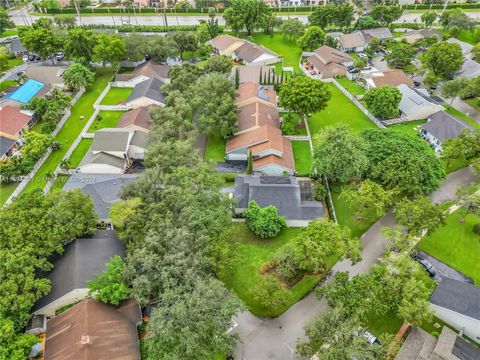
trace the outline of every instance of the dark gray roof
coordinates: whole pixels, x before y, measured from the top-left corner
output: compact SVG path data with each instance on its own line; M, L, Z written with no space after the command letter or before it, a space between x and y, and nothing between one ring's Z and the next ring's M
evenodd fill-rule
M146 97L155 100L159 102L164 103L165 97L163 93L160 89L164 84L164 82L156 78L151 78L147 80L140 83L135 86L133 91L128 98L128 102L135 100L142 97Z
M149 141L149 135L146 133L142 131L137 131L139 130L135 131L133 136L130 142L130 145L132 145L140 147L145 149L148 147Z
M458 137L464 129L473 129L473 127L465 122L453 116L445 111L440 111L428 117L428 122L422 125L422 129L427 131L440 141L444 141L449 139Z
M279 214L285 216L287 220L312 220L316 218L324 216L324 210L321 202L311 201L302 201L300 187L295 177L273 176L237 176L235 180L235 187L234 196L238 204L238 208L247 208L249 201L254 200L262 207L273 205L277 208Z
M368 36L377 38L381 40L386 39L393 39L393 36L389 28L385 27L381 28L377 28L369 29L362 30L363 33Z
M125 257L125 249L124 245L117 237L115 231L109 230L98 230L92 237L77 239L67 245L63 254L58 256L51 261L54 266L52 271L45 276L51 281L51 289L50 293L39 300L34 307L34 311L37 311L75 289L87 288L86 281L93 279L95 274L101 274L110 258L117 255Z
M15 143L15 140L2 136L0 136L0 156L2 156L8 152L12 147Z
M476 360L480 359L480 349L467 342L467 341L462 338L457 336L452 350L452 354L462 360Z
M26 52L26 49L21 42L19 38L13 38L10 45L10 51L15 53L19 53Z
M105 151L126 152L129 142L131 133L129 129L115 128L106 128L98 130L95 134L93 141L91 151Z
M445 278L439 284L430 298L430 302L435 305L442 307L461 314L475 319L480 320L480 287L456 280Z
M63 188L64 191L78 189L83 193L89 196L92 200L94 204L94 208L100 219L108 219L111 205L121 199L118 197L123 187L136 179L136 175L132 174L95 174L73 173Z

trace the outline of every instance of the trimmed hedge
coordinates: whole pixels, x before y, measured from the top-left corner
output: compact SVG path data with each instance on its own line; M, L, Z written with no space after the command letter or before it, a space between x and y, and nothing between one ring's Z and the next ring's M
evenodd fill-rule
M443 9L444 5L445 4L412 4L408 5L403 5L402 8L405 9L410 10L414 9L421 10L430 9L434 10ZM447 9L454 9L458 8L463 9L475 9L480 8L480 3L461 3L463 4L455 3L449 3L447 7Z
M161 25L100 25L82 25L81 28L88 29L116 29L120 32L126 33L131 32L161 32L184 31L196 31L199 25L174 25L166 27ZM222 33L224 28L219 26L219 32Z

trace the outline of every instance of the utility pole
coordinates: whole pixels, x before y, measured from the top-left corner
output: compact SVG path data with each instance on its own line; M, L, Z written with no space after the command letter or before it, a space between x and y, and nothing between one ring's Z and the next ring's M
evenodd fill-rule
M162 0L163 2L164 17L165 25L166 29L168 29L167 15L166 12L166 0Z
M73 0L74 5L76 10L79 22L80 27L82 24L82 22L80 10L78 5L77 0Z

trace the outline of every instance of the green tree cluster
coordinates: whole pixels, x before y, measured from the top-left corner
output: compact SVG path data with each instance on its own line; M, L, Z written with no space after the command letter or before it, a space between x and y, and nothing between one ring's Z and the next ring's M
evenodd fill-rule
M299 38L297 42L300 47L303 51L314 51L321 46L325 44L326 40L326 36L323 30L318 26L309 26L306 30L304 34Z
M331 5L317 6L309 17L309 23L314 26L318 26L323 29L327 28L329 26L336 26L341 28L345 28L349 27L352 22L354 18L354 8L349 3L345 3L341 5Z
M384 26L388 26L401 17L403 13L403 9L401 7L397 6L379 5L381 6L376 6L371 9L370 15L374 20L378 21L380 25Z
M272 205L262 208L254 201L249 201L247 210L243 213L246 220L245 222L248 228L256 235L262 238L274 238L282 230L287 227L285 217L278 214L276 207Z
M448 31L451 36L457 36L461 31L466 30L472 30L476 26L476 22L460 9L456 9L449 11L444 11L440 16L439 20L444 29Z
M417 50L413 45L407 43L399 42L391 47L391 51L385 55L385 59L390 67L400 69L404 69L411 64L415 54L416 54Z
M271 16L271 8L266 3L261 0L232 0L223 14L226 23L237 35L241 30L246 29L249 36L254 30L264 28L267 24L267 22Z
M458 44L441 41L443 42L438 42L431 46L424 55L423 60L427 68L437 76L444 78L449 78L454 73L460 69L464 61L464 59L461 48Z
M284 19L280 27L280 29L281 33L289 39L291 40L299 37L303 32L305 27L303 23L297 18L293 18L289 19Z
M89 69L83 65L79 63L74 63L64 72L62 76L63 76L65 83L71 91L77 91L83 88L87 89L93 83L94 79L94 73Z
M386 86L382 86L369 89L363 98L368 108L373 115L386 119L393 118L398 116L399 110L399 105L402 98L401 92L395 87Z
M14 23L11 19L11 17L9 13L6 9L2 8L0 8L0 36L8 29L12 28L16 28Z
M70 97L63 91L57 88L54 88L51 93L51 97L49 99L38 97L33 98L26 106L28 109L33 111L42 123L41 130L42 133L50 133L54 128L63 115L66 109L70 107Z

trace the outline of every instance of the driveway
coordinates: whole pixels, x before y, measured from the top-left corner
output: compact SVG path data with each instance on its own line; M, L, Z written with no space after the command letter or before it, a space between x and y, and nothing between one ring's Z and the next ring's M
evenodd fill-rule
M439 281L439 283L442 279L447 278L467 283L474 284L473 279L435 258L421 251L418 251L418 254L423 258L430 262L435 267L437 271L434 280Z
M298 339L304 338L304 326L313 318L327 310L328 306L324 301L318 301L312 292L310 293L279 317L271 319L257 317L248 312L241 313L237 318L238 326L235 331L241 338L236 347L234 355L236 360L255 360L272 359L279 360L296 359L295 348ZM353 266L349 260L339 262L332 268L332 272L343 271L349 271L351 276L368 271L371 266L383 255L386 241L381 232L382 227L394 226L394 217L390 211L372 226L367 232L362 235L361 240L363 246L362 253L362 261ZM440 188L431 195L432 200L436 203L449 200L454 200L457 189L479 180L473 174L469 168L464 168L449 175ZM332 280L330 276L327 282Z

